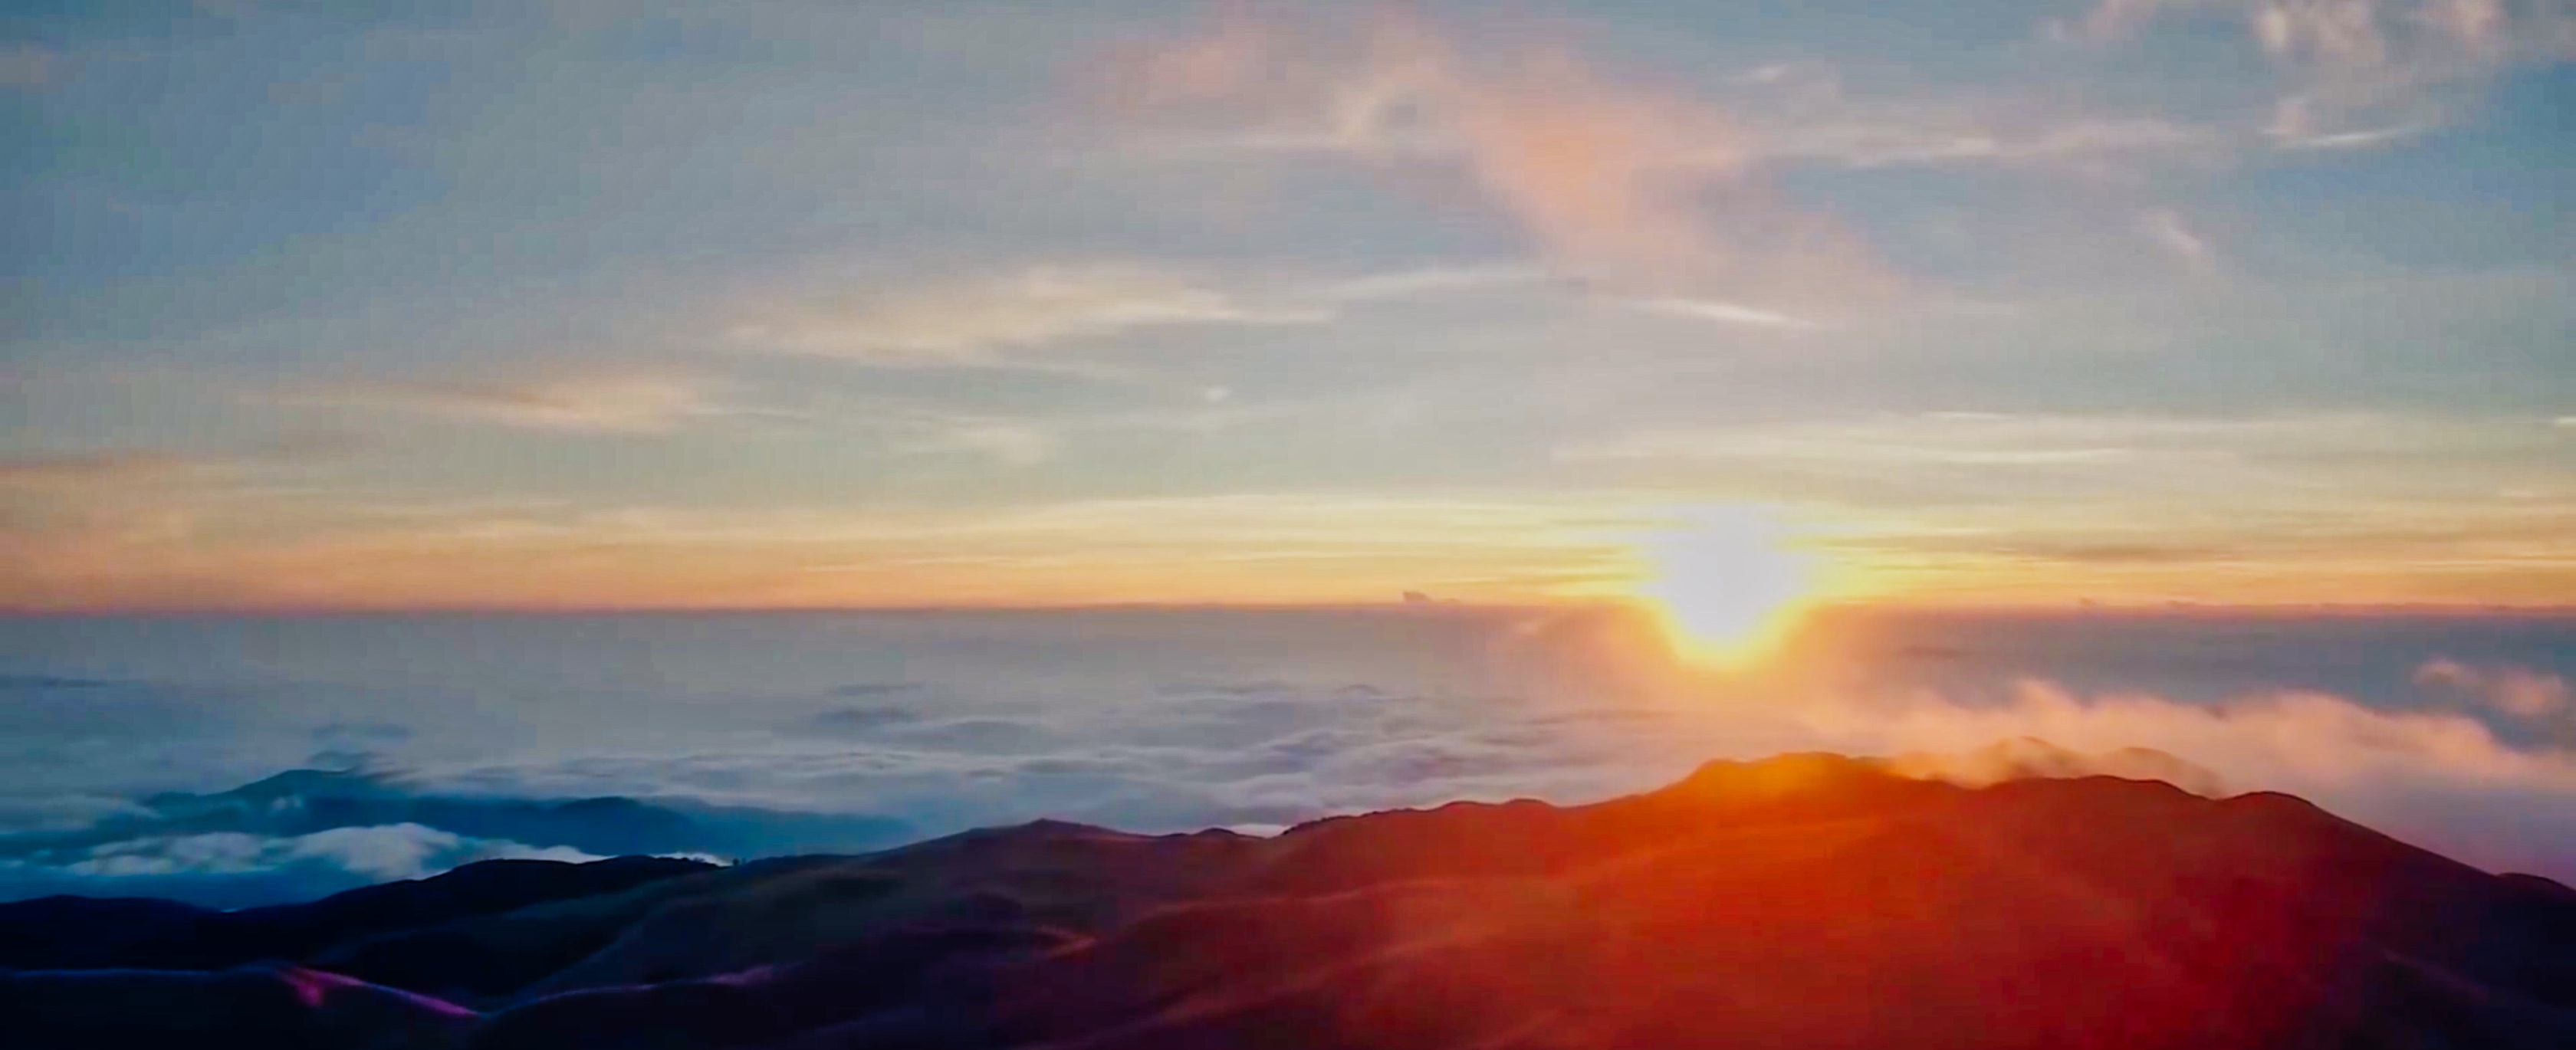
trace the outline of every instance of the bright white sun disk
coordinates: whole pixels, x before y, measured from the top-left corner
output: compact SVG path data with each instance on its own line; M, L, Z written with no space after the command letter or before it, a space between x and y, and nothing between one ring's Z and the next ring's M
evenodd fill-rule
M1814 587L1814 558L1787 546L1781 529L1751 509L1732 508L1694 513L1682 526L1649 542L1644 552L1655 574L1639 591L1654 602L1675 642L1691 657L1725 663L1741 663L1758 655L1792 625L1800 608L1810 600Z

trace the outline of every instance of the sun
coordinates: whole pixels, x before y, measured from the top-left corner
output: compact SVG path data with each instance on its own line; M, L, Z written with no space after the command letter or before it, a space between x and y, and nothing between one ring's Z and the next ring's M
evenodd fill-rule
M1686 657L1701 662L1740 666L1758 659L1783 637L1815 595L1818 566L1813 556L1788 546L1783 530L1753 508L1714 508L1691 512L1678 526L1647 541L1640 552L1653 573L1638 589L1639 595L1651 601L1669 636Z

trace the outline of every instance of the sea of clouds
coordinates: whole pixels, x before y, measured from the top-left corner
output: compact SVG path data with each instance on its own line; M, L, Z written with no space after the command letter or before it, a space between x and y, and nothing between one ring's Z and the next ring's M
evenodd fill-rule
M236 832L153 835L98 844L69 854L42 852L0 860L0 897L20 899L70 893L98 896L158 896L218 907L249 906L305 899L379 882L425 877L476 861L511 858L579 862L604 859L566 846L533 847L520 843L470 838L436 828L406 823L380 826L345 826L294 836L267 836Z
M1907 769L1972 781L1993 776L1991 745L2033 737L2080 754L2147 748L2173 757L2169 778L2206 793L2288 790L2348 817L2482 866L2576 878L2576 713L2566 683L2576 621L2261 624L2227 620L1959 621L1836 631L1758 673L1679 667L1626 618L1474 609L1321 613L1099 613L829 617L223 621L141 628L109 621L8 640L0 771L0 898L60 892L170 896L227 906L290 899L500 856L579 858L637 851L735 856L871 848L975 826L1051 817L1153 832L1224 826L1259 832L1331 814L1472 798L1584 801L1662 785L1706 760L1812 750L1914 757ZM268 779L296 767L339 772Z

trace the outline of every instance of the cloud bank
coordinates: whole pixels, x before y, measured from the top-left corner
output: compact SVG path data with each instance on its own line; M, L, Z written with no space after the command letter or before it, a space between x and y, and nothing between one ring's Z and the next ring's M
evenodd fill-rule
M2444 620L2397 631L2368 621L2275 624L2111 617L1902 630L1884 647L1857 633L1773 667L1715 671L1679 665L1643 618L1607 610L1518 610L1397 601L1377 610L900 614L534 621L464 635L477 655L450 694L338 692L336 706L295 705L302 748L368 747L370 773L296 773L223 793L124 796L92 787L19 802L0 850L7 893L120 892L241 901L426 872L479 857L647 852L740 856L872 848L910 837L1050 817L1159 833L1217 826L1273 828L1330 815L1465 799L1582 802L1665 785L1707 760L1810 751L1892 757L1904 771L1980 784L2008 776L2103 774L2163 778L2204 793L2286 790L2383 831L2488 868L2576 878L2576 754L2540 708L2567 702L2548 659L2460 646L2476 635ZM155 729L159 749L114 746L141 721L117 717L30 735L24 760L84 754L150 778L256 730L239 710L233 719ZM202 708L256 695L173 685ZM503 714L459 697L531 696ZM2301 678L2334 667L2362 670L2330 687ZM392 696L411 714L398 728L379 720ZM649 652L649 674L615 662Z
M1658 786L1708 759L1818 750L1908 758L1913 772L1981 782L2009 775L2106 774L2163 778L2206 793L2287 790L2394 835L2492 867L2576 876L2576 753L2499 732L2486 701L2393 706L2314 689L2252 688L2211 699L2029 679L1986 686L1911 686L1711 677L1688 671L1645 672L1657 643L1634 637L1625 621L1539 616L1485 638L1482 660L1495 676L1490 690L1412 689L1391 680L1173 679L1145 688L1082 692L1080 702L927 686L818 702L811 715L779 722L765 746L593 754L576 764L486 766L424 773L537 794L715 784L721 798L779 806L850 807L898 815L929 831L1050 816L1155 831L1290 824L1326 815L1469 798L1579 801ZM2031 737L2054 747L1995 745Z
M566 846L535 846L504 840L474 838L415 823L339 827L293 836L267 836L238 832L161 835L102 843L77 849L0 858L0 898L15 899L65 893L107 897L161 896L214 907L235 907L309 898L384 881L425 878L465 864L494 859L530 859L583 862L602 858Z
M241 874L306 864L319 864L378 881L422 878L472 861L506 858L543 859L579 862L598 858L567 847L536 848L513 842L470 838L418 824L334 828L284 839L225 832L137 839L90 847L82 858L60 866L65 873L106 878L186 874Z
M2488 667L2473 666L2447 658L2439 658L2422 664L2414 676L2419 685L2446 690L2471 698L2501 713L2523 719L2547 719L2570 711L2570 688L2563 677L2512 664Z

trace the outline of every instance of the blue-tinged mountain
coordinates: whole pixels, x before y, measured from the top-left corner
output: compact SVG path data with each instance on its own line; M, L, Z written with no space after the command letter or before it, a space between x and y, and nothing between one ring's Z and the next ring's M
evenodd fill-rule
M87 831L89 839L150 829L156 833L238 831L278 836L306 834L329 828L414 823L470 837L569 847L593 854L703 853L733 856L873 848L911 837L911 826L891 818L711 806L688 801L643 801L618 795L556 801L415 794L396 778L363 772L294 770L215 794L165 793L143 800L154 816L132 824L110 823Z
M461 852L455 863L481 855L570 851L594 856L681 855L733 858L876 849L919 837L912 825L889 817L714 806L687 800L645 800L616 796L560 800L476 797L419 792L397 777L366 772L295 770L216 794L164 793L141 799L134 809L81 828L0 835L0 900L72 893L166 896L205 906L229 908L274 904L355 887L381 878L341 866L325 851L292 848L296 839L344 829L391 829L394 838L423 841L422 852ZM195 837L253 857L203 870L186 867L172 845Z

